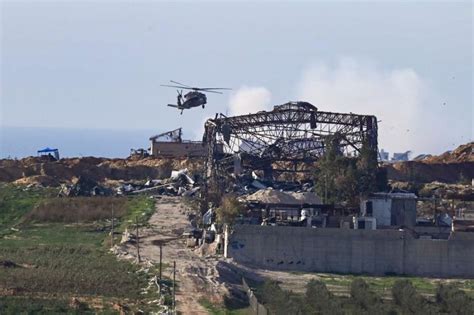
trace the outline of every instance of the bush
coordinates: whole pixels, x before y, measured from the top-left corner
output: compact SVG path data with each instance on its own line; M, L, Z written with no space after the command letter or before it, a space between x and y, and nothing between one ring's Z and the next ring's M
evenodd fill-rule
M364 280L360 279L355 279L351 284L350 290L350 294L353 301L363 309L368 310L372 306L380 302L380 300L374 293L369 290L369 286Z
M472 314L474 307L474 302L467 296L465 292L459 289L451 284L440 284L437 289L436 296L436 300L440 307L442 312L445 312L451 314Z
M298 296L290 291L286 291L281 289L276 281L266 281L262 288L261 301L269 310L271 314L283 315L292 314L309 314L305 309L304 301Z
M352 301L361 313L377 314L388 313L388 310L385 310L385 306L383 304L382 299L369 289L369 285L362 279L355 279L351 284L350 291L351 299Z
M342 314L341 307L335 298L332 293L330 293L325 284L321 281L313 279L309 281L306 287L305 301L308 308L309 313L314 314Z
M392 288L392 294L394 302L397 305L402 309L403 313L410 314L423 314L430 313L426 310L430 307L429 306L425 299L417 292L415 288L410 281L406 280L397 280L394 284Z

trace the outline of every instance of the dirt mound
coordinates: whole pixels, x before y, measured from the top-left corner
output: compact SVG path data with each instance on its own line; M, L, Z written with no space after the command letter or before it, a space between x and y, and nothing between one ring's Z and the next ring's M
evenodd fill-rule
M473 154L474 142L469 143L461 146L452 151L444 153L438 156L431 156L418 161L410 161L384 164L384 167L387 171L388 180L426 183L432 182L453 183L469 183L474 176L474 156Z
M84 176L98 182L121 180L127 181L166 178L170 176L172 170L187 168L192 173L196 173L200 171L204 165L204 161L200 159L166 159L149 157L142 159L112 159L92 157L72 158L68 158L57 161L49 161L39 157L28 157L20 160L8 159L0 160L0 182L14 182L18 184L40 184L46 186L57 186L62 183L70 183L74 178L78 178Z
M469 182L474 176L474 162L450 163L427 163L415 161L409 161L384 165L384 167L387 171L387 175L389 180L427 183L436 181L446 183L458 183Z
M15 184L20 185L39 185L47 187L56 187L60 185L60 182L55 178L51 176L41 175L33 175L35 176L23 177L12 182Z
M462 145L457 148L453 151L449 151L442 154L438 156L432 156L427 158L422 161L425 163L453 163L470 162L474 162L474 156L473 152L474 146L474 142L470 142L470 143Z

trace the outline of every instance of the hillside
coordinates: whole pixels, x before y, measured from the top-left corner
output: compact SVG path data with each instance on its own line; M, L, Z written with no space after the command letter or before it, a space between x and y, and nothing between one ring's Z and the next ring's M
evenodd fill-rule
M474 175L474 157L473 152L474 146L474 142L459 146L454 151L444 153L438 156L431 156L419 161L410 161L384 164L384 168L387 168L388 179L399 181L411 181L425 183L437 181L447 183L470 182Z
M112 159L91 157L75 158L67 158L56 161L51 161L46 158L34 157L30 157L17 160L8 159L0 160L0 182L14 182L20 184L33 184L38 183L48 186L57 186L63 183L68 183L81 176L89 178L99 182L103 182L109 180L143 180L148 178L153 179L166 177L170 176L172 170L187 168L193 172L202 167L203 163L200 159L162 159L149 157L141 159Z

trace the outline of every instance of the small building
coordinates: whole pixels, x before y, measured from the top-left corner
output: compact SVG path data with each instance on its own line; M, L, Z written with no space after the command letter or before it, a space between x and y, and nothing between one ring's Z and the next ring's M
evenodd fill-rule
M389 152L384 151L384 149L381 149L379 152L379 160L382 161L388 161L389 159Z
M417 198L415 194L411 193L371 193L367 199L361 201L361 215L365 217L374 217L376 220L377 227L402 226L411 227L416 226L416 206Z
M407 161L409 160L409 156L411 152L412 151L405 151L407 152L399 153L393 153L392 159L391 160L396 162L399 161Z
M200 141L194 141L182 140L182 127L174 130L153 136L149 140L151 141L150 154L156 157L203 157L207 156L207 147L202 145L204 144Z

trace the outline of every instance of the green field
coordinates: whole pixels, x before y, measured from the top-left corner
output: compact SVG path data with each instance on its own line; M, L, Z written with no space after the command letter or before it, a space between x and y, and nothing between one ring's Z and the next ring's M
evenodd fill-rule
M110 242L110 219L105 219L110 211L111 202L118 208L121 204L124 210L115 212L118 219L117 230L123 230L135 217L139 217L141 223L146 222L154 208L154 202L146 197L103 199L99 197L75 199L55 198L55 192L49 189L29 189L1 184L0 189L0 314L37 313L118 313L118 304L125 305L130 312L138 310L149 311L154 310L147 302L159 298L154 292L143 293L143 289L147 287L149 275L140 270L137 266L124 261L119 261L108 249ZM95 211L99 219L92 220L88 207ZM75 217L73 224L67 220L70 215Z

